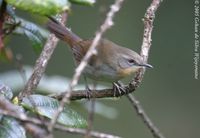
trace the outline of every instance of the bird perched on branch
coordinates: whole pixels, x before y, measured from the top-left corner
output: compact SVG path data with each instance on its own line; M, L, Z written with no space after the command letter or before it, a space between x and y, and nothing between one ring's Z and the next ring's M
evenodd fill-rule
M152 68L152 66L144 62L142 57L134 51L132 50L118 45L109 40L105 39L101 39L99 43L96 48L97 50L97 54L92 56L83 72L85 76L97 81L111 82L114 84L113 86L117 87L118 90L122 90L118 83L117 82L122 79L133 74L134 73L139 69L143 67ZM75 62L78 65L87 52L90 47L92 43L93 39L84 40L82 39L71 31L56 20L54 18L50 18L50 20L47 25L47 26L50 31L51 32L55 34L55 36L64 41L69 45L72 51L74 56Z

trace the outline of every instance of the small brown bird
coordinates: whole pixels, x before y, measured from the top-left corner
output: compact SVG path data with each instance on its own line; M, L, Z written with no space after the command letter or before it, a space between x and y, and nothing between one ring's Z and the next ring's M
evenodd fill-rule
M128 76L136 72L139 68L144 67L152 68L152 66L144 62L142 57L140 55L133 51L127 48L118 45L106 39L101 39L97 47L97 51L98 51L97 55L93 55L90 59L87 66L86 67L83 72L85 76L97 81L111 82L114 83L118 82L119 80ZM59 22L52 18L51 18L47 25L49 30L53 33L60 39L64 41L69 45L72 50L76 64L79 64L87 52L92 43L93 39L85 40L83 40L64 26L59 23Z

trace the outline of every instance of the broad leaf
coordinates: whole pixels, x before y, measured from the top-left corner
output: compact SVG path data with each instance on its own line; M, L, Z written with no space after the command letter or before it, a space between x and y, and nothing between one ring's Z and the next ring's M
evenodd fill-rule
M2 95L6 98L10 100L13 96L13 93L11 89L0 81L0 95Z
M22 99L22 105L23 107L28 109L39 114L48 118L52 119L54 115L57 110L59 105L59 101L56 101L58 100L46 96L38 95L31 95ZM60 115L57 121L62 124L71 127L77 127L82 128L87 126L87 121L81 117L78 113L71 109L67 106L65 105L63 112Z
M52 75L49 76L49 75L44 74L37 88L37 92L47 95L50 94L54 94L62 92L68 89L69 89L67 84L70 83L70 79L62 76ZM13 93L22 90L24 87L24 83L22 78L18 70L8 70L10 71L0 72L0 80L2 80L7 84L9 84L9 86L13 91ZM23 67L25 74L25 75L28 79L32 74L33 70L32 67L24 65ZM84 84L80 84L75 87L75 90L81 90L85 89L85 85ZM99 85L95 88L98 90L101 89L105 89L109 87ZM89 86L91 85L89 84L88 84Z
M24 35L32 42L32 45L34 49L36 52L40 52L42 48L44 41L47 38L48 34L48 33L40 27L35 24L20 18L16 18L16 22L20 22L19 26L16 28L15 33L19 34Z
M95 0L68 0L72 3L74 3L84 5L82 4L88 5L92 5L97 1Z
M20 123L13 118L6 116L2 116L0 119L0 138L26 138L25 130L20 124Z
M16 7L17 8L28 11L29 12L35 13L43 15L50 15L62 12L68 10L69 10L70 6L70 2L69 4L68 0L6 0L7 3L12 5Z

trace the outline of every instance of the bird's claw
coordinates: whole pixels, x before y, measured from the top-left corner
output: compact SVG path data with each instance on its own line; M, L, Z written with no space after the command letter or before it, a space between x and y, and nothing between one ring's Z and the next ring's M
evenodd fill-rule
M92 90L88 87L90 86L86 85L86 98L88 98L90 100L92 96Z
M121 96L122 94L126 93L126 91L122 83L118 82L114 82L113 84L113 88L114 96L115 97Z

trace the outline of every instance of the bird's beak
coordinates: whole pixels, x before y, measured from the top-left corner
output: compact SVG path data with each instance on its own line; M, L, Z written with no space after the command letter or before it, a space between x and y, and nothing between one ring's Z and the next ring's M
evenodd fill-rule
M139 65L147 68L153 68L153 66L149 64L145 63L143 64Z

